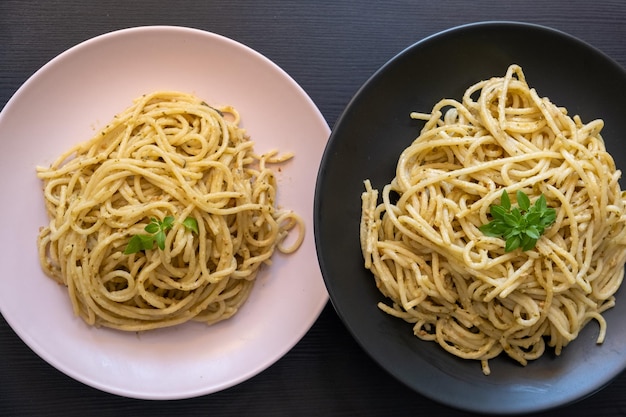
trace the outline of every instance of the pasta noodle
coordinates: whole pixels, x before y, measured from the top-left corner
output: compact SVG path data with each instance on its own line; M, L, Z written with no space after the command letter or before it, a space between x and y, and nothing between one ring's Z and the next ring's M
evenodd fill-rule
M178 92L158 91L139 98L93 138L66 151L48 168L38 168L37 175L43 180L45 202L50 223L41 229L38 239L40 262L46 274L67 287L74 312L89 324L129 331L139 331L171 326L191 320L212 324L231 317L247 299L261 265L270 264L275 249L288 254L298 249L304 237L304 222L295 212L276 208L277 179L268 165L289 160L292 154L279 155L275 150L258 156L243 128L239 127L239 113L232 107L213 108L193 95ZM172 222L164 237L162 250L152 242L150 223L162 224L169 216ZM133 236L148 236L149 246L143 250L128 251ZM299 230L294 242L287 245L285 238L293 228ZM184 225L187 218L196 223L196 227Z
M503 352L523 365L542 356L548 344L557 356L591 319L597 321L600 327L597 343L602 343L606 335L606 323L602 313L614 305L614 295L622 282L626 258L625 197L618 182L621 174L607 150L600 134L604 122L598 119L584 125L579 116L572 117L528 86L522 68L512 64L504 76L481 81L467 89L461 101L442 99L428 114L412 113L410 117L426 121L420 135L400 154L394 179L379 192L367 179L363 195L360 236L365 265L373 273L378 288L392 303L378 303L383 311L413 324L414 334L421 339L436 342L449 352L462 358L481 361L484 374L490 374L489 361ZM504 239L484 235L478 228L490 221L490 206L499 202L503 189L515 203L515 193L520 189L534 201L544 194L548 206L556 210L556 220L538 240L534 249L506 251Z

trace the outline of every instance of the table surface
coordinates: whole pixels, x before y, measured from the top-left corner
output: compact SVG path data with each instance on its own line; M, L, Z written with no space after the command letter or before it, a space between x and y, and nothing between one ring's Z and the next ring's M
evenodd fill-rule
M384 63L405 48L427 36L457 25L486 20L516 20L549 26L574 35L601 50L621 65L626 67L626 2L622 0L602 1L579 0L479 1L452 0L430 1L278 1L146 1L102 0L92 3L78 0L26 1L0 0L0 110L34 71L58 54L84 40L116 29L147 25L172 25L193 27L224 35L251 47L271 59L293 77L312 98L331 127L358 88ZM102 392L84 385L59 372L36 355L19 339L4 319L0 317L0 416L58 415L63 416L191 416L195 415L246 416L289 415L373 416L386 415L461 416L470 414L436 403L407 388L385 372L355 342L329 304L303 339L279 361L260 374L232 388L199 398L171 401L149 401L124 398ZM608 417L626 414L626 374L622 374L601 391L575 404L537 415L566 416L570 417L596 415Z

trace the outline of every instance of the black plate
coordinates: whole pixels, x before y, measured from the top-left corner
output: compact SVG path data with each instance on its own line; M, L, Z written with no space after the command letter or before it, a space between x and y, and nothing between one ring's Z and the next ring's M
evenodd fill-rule
M604 345L596 345L598 326L591 322L559 357L548 354L524 367L504 357L490 361L491 376L482 375L479 362L456 359L434 343L421 341L412 335L411 325L381 312L376 306L383 298L375 287L373 276L364 268L359 243L359 226L363 180L369 177L373 186L380 189L393 178L398 156L418 135L422 124L408 118L411 111L429 111L440 98L461 98L466 88L478 81L494 76L503 76L511 63L522 65L529 85L558 105L567 107L571 115L579 114L585 122L599 117L605 120L603 136L619 167L626 168L626 146L620 146L626 129L626 72L612 60L587 44L569 35L546 27L514 22L486 22L457 27L424 39L398 54L371 77L350 102L334 128L321 163L316 190L314 214L317 250L321 269L335 309L354 337L376 362L398 379L421 394L444 404L469 411L497 414L511 414L543 410L573 402L599 390L626 367L626 320L619 318L626 315L626 299L618 294L617 306L606 314L608 333Z

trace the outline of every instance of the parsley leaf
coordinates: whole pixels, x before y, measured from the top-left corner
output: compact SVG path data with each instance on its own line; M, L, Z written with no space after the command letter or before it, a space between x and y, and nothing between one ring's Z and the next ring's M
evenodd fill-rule
M123 253L127 255L147 250L151 250L156 242L158 248L161 250L165 250L165 242L167 233L173 226L175 218L172 216L167 216L161 221L154 217L150 218L150 223L143 228L149 234L140 234L132 236L127 245ZM195 224L197 230L197 221ZM186 221L191 218L187 218ZM195 222L195 219L191 219Z
M478 227L486 236L503 238L505 242L505 251L510 252L518 248L526 251L534 248L538 240L547 228L553 224L556 219L556 213L555 209L547 207L545 196L541 195L532 206L528 196L518 189L516 195L518 207L512 207L507 191L503 189L500 205L490 205L491 222Z
M133 235L129 241L124 251L124 254L130 254L139 252L145 250L150 250L153 246L153 237L150 235Z
M195 232L195 234L199 234L198 223L196 219L192 217L187 217L182 223L184 227L192 232Z

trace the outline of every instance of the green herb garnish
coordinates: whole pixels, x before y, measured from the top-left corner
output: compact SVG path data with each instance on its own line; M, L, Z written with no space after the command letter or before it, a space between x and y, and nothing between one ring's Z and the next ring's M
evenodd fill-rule
M167 232L172 228L174 221L174 216L167 216L161 221L155 218L151 218L149 224L143 229L149 234L140 234L132 236L127 245L123 253L128 255L142 251L149 250L153 248L155 241L158 248L164 251ZM182 223L185 228L198 234L198 225L196 220L192 217L187 217Z
M196 234L199 234L198 223L196 219L192 217L187 217L182 223L185 228Z
M528 195L518 190L516 194L518 207L511 207L511 202L506 190L503 190L500 205L491 205L490 212L493 219L488 223L478 227L486 236L503 238L505 242L505 251L510 252L518 248L526 251L535 247L537 241L544 232L546 228L553 224L556 218L556 213L555 209L547 207L545 196L541 195L531 207Z

